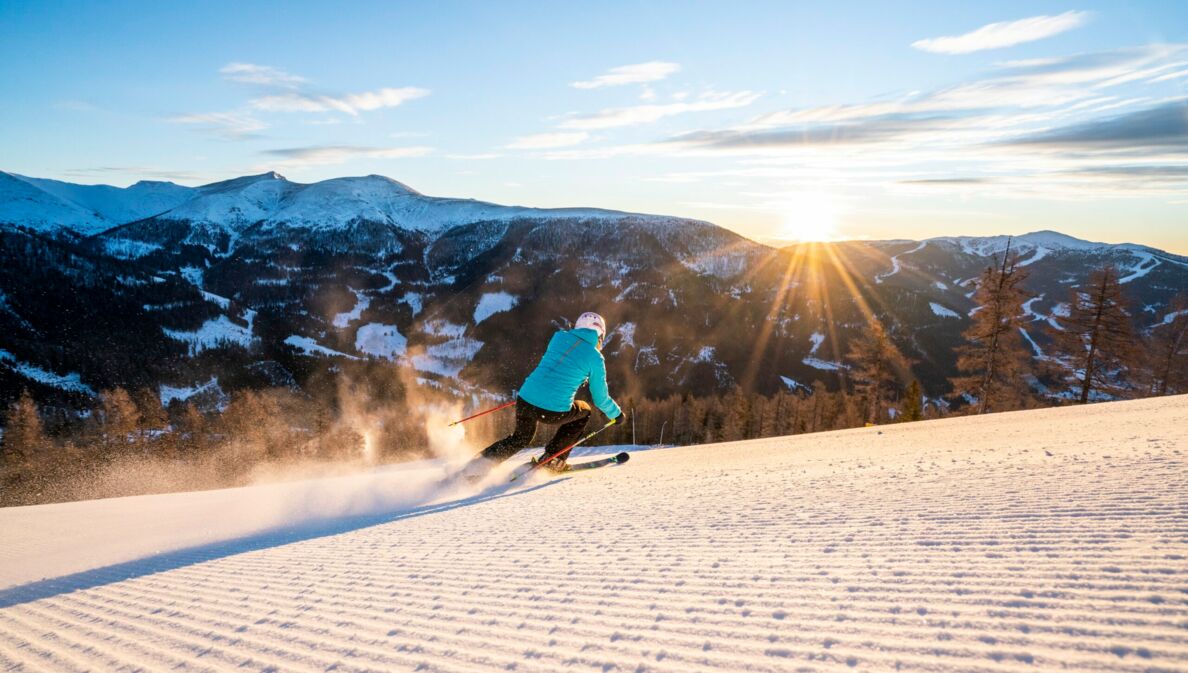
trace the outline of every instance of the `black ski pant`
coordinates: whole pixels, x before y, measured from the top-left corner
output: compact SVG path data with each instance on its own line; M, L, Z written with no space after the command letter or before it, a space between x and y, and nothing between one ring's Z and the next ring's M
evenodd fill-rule
M512 434L492 444L482 452L482 456L492 460L503 461L530 445L536 433L538 424L561 425L546 446L542 458L546 458L577 441L585 430L591 413L591 406L585 401L577 400L569 411L558 412L541 409L521 399L517 399L516 408L516 425ZM563 461L569 456L567 452L558 458Z

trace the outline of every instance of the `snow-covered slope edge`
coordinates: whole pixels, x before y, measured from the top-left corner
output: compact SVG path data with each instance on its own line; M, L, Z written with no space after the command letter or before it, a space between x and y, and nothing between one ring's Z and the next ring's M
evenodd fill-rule
M1184 524L1188 487L1182 447L1188 442L1188 396L954 419L740 443L643 452L626 466L464 497L460 493L424 510L399 506L311 533L274 533L0 592L0 662L6 669L71 670L238 668L245 670L636 671L929 670L933 671L1182 670L1187 663ZM69 537L85 523L135 542L151 513L144 500L128 499L129 521L117 514L122 501L77 503L69 517L55 506L0 511L5 570L68 552L86 555L85 536L47 555L44 540ZM173 495L200 509L205 498L259 498L259 489Z

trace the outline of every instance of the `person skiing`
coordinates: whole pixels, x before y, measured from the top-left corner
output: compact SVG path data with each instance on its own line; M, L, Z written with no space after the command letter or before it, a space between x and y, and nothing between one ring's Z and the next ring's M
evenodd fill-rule
M525 380L518 393L515 408L515 427L512 434L491 444L481 453L479 462L500 463L531 444L539 424L560 426L537 460L543 461L562 449L576 442L586 428L592 409L587 402L575 399L575 393L587 381L594 404L609 418L620 424L626 421L626 415L609 394L604 360L601 350L606 332L605 321L598 313L586 312L577 319L572 330L562 330L553 335L540 362ZM558 472L565 471L568 454L568 450L540 466Z

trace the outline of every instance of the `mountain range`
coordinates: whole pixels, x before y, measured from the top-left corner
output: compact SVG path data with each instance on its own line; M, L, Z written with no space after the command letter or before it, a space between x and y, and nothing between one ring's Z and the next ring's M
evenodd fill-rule
M774 249L704 221L590 208L542 209L427 196L395 180L374 175L300 184L271 172L195 187L143 181L126 188L75 184L0 172L0 403L29 388L40 400L65 410L81 406L98 391L115 386L154 388L165 402L190 399L213 404L235 389L259 387L327 388L342 376L389 376L408 386L426 386L468 399L509 394L536 362L551 332L585 310L600 310L612 325L605 349L612 386L622 396L705 395L737 386L761 392L841 382L849 343L873 314L883 321L931 397L943 397L972 304L973 280L1010 245L1030 272L1026 336L1037 357L1045 354L1045 328L1059 329L1072 291L1105 262L1118 266L1137 326L1147 331L1169 321L1171 298L1188 288L1188 258L1141 245L1092 243L1047 230L1024 235L802 244Z

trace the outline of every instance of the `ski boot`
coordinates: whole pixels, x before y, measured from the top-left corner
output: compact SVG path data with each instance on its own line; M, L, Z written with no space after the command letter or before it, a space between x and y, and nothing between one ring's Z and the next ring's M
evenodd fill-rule
M546 452L540 456L532 459L532 462L540 468L548 470L555 473L561 473L567 470L566 456L557 456L546 462L541 462L553 452L546 450Z

